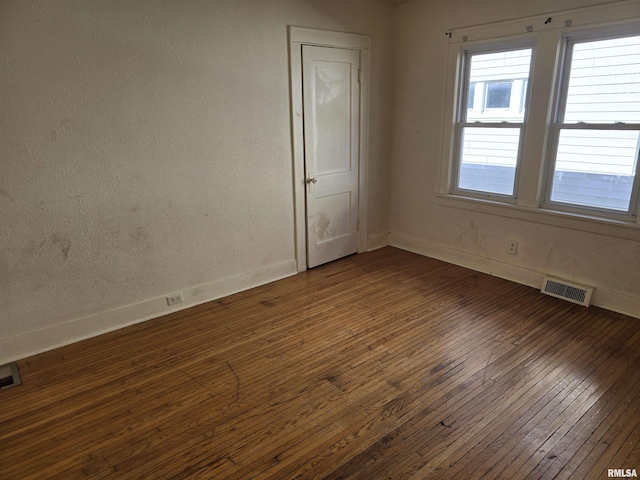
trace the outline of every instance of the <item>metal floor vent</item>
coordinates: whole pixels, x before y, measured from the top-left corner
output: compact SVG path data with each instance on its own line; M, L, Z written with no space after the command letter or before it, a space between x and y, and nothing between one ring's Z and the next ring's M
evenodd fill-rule
M594 288L575 284L560 279L549 277L545 277L541 291L542 293L574 303L585 306L589 306L593 289Z
M16 363L12 363L6 365L0 366L0 390L3 390L19 385L21 382L18 370L18 367Z

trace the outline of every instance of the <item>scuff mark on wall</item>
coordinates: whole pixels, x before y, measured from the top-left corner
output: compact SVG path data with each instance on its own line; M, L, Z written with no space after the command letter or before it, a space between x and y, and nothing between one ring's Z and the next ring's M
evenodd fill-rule
M471 234L473 237L473 244L476 245L478 244L478 226L471 220L468 227L458 226L461 231L458 237L458 243L463 243L463 236Z
M39 257L44 253L53 249L59 251L65 261L67 260L72 243L70 239L57 235L59 234L54 234L49 237L45 238L36 245L33 245L23 250L22 254L25 259L33 257Z
M51 244L59 247L62 254L65 260L68 258L69 252L71 246L71 242L68 238L61 237L55 234L50 237Z

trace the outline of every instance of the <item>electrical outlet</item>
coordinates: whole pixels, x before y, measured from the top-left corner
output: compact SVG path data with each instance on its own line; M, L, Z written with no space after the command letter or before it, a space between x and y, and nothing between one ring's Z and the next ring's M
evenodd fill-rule
M170 306L180 303L184 301L183 294L181 293L177 293L170 296L166 297L167 305Z
M516 255L517 251L518 242L513 240L510 240L508 244L508 248L507 252L512 255Z

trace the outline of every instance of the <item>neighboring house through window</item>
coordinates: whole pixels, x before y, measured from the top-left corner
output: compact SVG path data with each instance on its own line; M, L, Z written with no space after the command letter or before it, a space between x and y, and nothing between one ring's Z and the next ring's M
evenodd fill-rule
M638 227L640 176L638 159L640 151L640 34L640 5L631 3L593 7L553 15L455 31L451 41L449 79L457 81L450 102L452 131L446 134L440 196L473 200L488 200L496 204L519 206L540 211L622 221ZM526 33L515 35L519 28Z

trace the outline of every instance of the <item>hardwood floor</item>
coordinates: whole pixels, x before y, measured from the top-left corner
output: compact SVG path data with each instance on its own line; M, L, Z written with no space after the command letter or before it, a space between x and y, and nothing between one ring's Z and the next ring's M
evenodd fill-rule
M607 468L640 469L640 320L592 307L588 309L545 296L530 288L392 248L387 248L335 262L287 279L27 359L19 363L23 385L0 393L0 479L169 479L423 479L608 479Z

